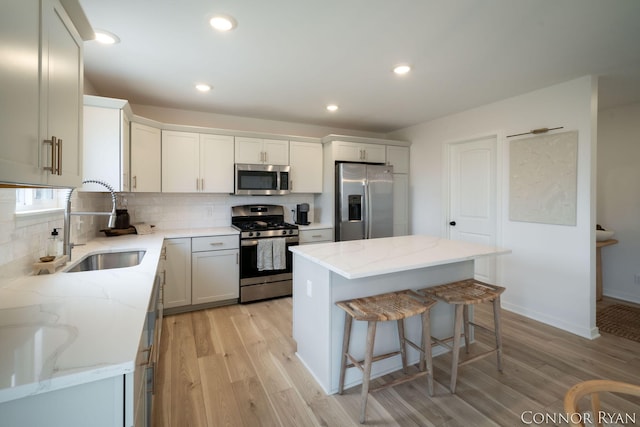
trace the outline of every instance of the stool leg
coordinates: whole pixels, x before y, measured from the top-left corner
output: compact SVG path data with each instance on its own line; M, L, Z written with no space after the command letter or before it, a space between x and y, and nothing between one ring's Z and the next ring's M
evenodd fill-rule
M372 364L373 360L373 353L377 321L369 321L368 323L367 338L363 373L363 377L361 397L361 407L360 424L365 422L366 409Z
M430 323L430 315L429 310L422 313L422 335L421 344L423 352L422 351L420 362L420 369L425 370L425 360L426 362L428 389L429 395L433 396L434 393L433 376L432 350L431 346Z
M462 325L463 321L463 317L464 305L460 304L456 304L455 307L454 336L452 354L452 361L451 376L450 389L451 393L455 393L457 374L459 359L460 336L460 332Z
M339 383L339 389L338 393L343 395L344 382L345 378L347 361L348 361L347 355L349 348L350 337L353 318L345 312L345 322L343 340L341 360L341 365Z
M469 314L469 307L468 305L464 305L463 312L463 322L465 346L465 350L468 354L470 350L470 337Z
M498 370L502 373L502 347L501 332L500 297L498 296L493 300L494 320L494 328L496 341L497 355L497 362Z
M399 333L400 351L403 370L403 373L407 374L407 368L406 347L405 340L404 323L404 319L397 320L398 335Z

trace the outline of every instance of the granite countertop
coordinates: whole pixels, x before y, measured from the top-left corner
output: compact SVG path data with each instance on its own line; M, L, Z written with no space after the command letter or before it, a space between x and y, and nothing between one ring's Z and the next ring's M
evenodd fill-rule
M483 256L506 254L512 252L507 249L461 241L456 241L432 236L419 235L393 237L328 243L314 245L302 245L290 247L291 252L316 263L348 279L354 279L379 275L474 259Z
M231 227L216 228L175 230L155 230L153 234L95 238L85 245L73 248L71 262L53 274L21 277L0 287L0 403L32 395L133 372L135 367L135 361L164 239L169 238L239 234ZM70 273L64 272L85 255L104 251L141 250L147 250L140 264L133 267L95 271Z

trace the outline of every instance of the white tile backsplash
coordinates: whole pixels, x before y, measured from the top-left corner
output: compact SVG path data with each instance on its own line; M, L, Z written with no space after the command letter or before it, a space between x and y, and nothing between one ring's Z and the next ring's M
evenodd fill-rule
M143 222L154 225L160 229L199 228L227 226L231 224L231 207L236 205L255 204L268 204L283 205L285 209L285 221L294 223L294 211L298 203L307 203L311 206L309 220L313 222L314 198L312 194L299 194L283 196L239 196L215 194L145 193L118 193L119 199L126 199L131 224ZM47 241L53 227L63 228L63 211L26 217L15 217L15 189L0 189L0 286L7 281L20 276L31 274L33 263L45 254ZM75 243L84 243L96 236L103 234L99 230L106 227L108 218L104 216L73 216L71 223L71 241ZM73 212L86 211L109 211L111 207L111 199L109 193L91 192L73 192L72 207ZM61 239L63 234L60 229Z

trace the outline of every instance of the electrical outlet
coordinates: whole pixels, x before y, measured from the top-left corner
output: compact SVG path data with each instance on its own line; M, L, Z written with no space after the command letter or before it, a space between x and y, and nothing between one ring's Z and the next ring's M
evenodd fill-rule
M640 285L640 273L634 275L634 282L636 285Z
M306 289L308 298L309 297L312 297L312 282L311 280L307 280L306 285L307 289Z

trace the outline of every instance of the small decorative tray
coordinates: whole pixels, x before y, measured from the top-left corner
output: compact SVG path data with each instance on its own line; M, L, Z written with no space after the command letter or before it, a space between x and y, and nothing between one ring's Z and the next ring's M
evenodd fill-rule
M33 269L34 275L38 275L44 270L51 274L55 272L58 267L65 265L68 260L68 256L66 255L56 256L52 261L42 261L44 258L45 260L49 257L41 257L39 261L33 264Z

